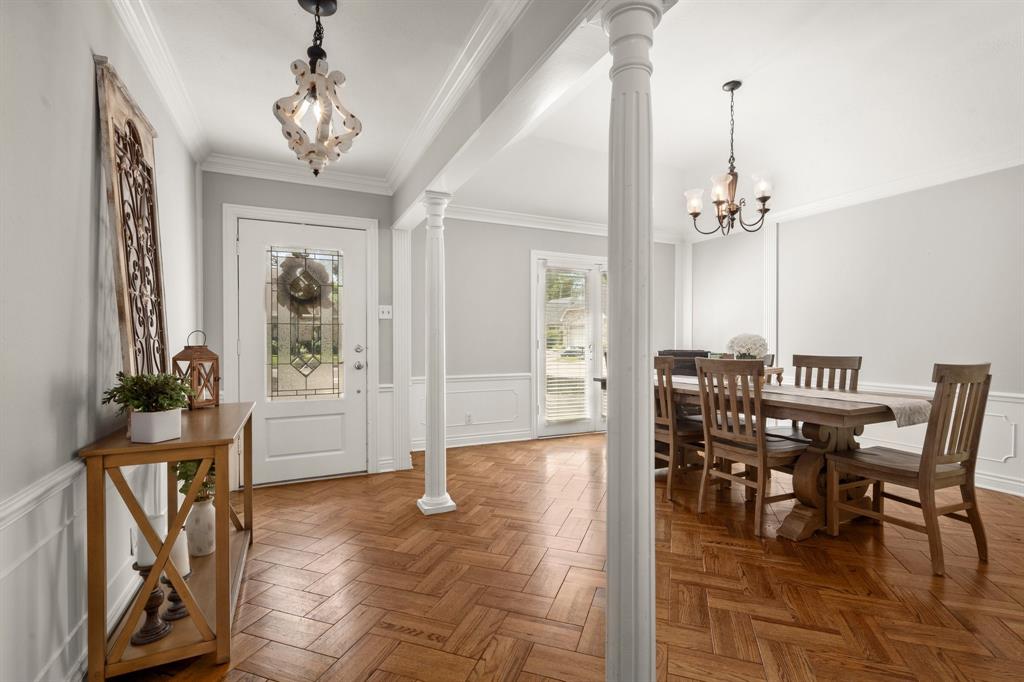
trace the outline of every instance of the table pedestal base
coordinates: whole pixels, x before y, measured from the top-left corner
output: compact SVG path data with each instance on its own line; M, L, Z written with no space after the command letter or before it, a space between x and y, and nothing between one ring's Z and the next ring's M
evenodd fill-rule
M803 435L812 441L806 453L799 458L793 469L793 489L799 501L785 518L777 533L779 537L795 541L805 540L813 535L815 531L826 528L826 453L858 449L860 445L855 438L863 432L863 427L835 427L804 423L802 429ZM870 509L870 499L864 497L869 484L846 491L846 503L861 508ZM841 523L858 516L852 512L844 512Z

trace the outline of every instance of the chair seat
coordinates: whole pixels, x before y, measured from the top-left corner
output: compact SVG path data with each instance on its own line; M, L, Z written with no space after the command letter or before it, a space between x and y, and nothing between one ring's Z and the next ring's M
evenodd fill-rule
M765 428L765 435L770 439L783 439L797 442L805 444L809 444L811 440L802 435L800 426L794 426L790 424Z
M919 454L886 447L871 447L852 451L832 453L827 455L828 460L837 464L841 472L872 478L897 482L918 479L922 457ZM936 479L948 485L963 477L966 471L958 464L947 464L936 467Z
M767 457L769 465L773 467L795 459L801 455L806 449L806 444L780 439L766 439ZM732 443L719 442L715 444L716 456L743 462L757 462L757 449L753 446L748 446Z

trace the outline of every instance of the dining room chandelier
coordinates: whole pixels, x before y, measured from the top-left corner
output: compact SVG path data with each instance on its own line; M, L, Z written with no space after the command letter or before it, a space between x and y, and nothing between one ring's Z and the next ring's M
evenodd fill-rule
M339 70L330 71L326 59L327 55L322 46L324 30L320 17L333 15L337 10L337 0L297 0L300 6L316 18L312 44L307 50L308 62L300 59L292 62L291 67L297 88L294 94L278 99L274 105L274 115L282 125L282 133L298 159L307 162L316 177L328 163L339 160L341 153L349 151L355 138L361 133L362 125L359 119L342 104L337 91L345 82L346 76Z
M737 80L731 80L722 85L722 89L730 94L730 149L727 174L711 176L712 187L711 196L718 224L708 231L701 230L697 220L703 209L703 189L692 189L685 192L687 210L693 219L695 229L702 234L709 235L719 231L724 235L728 235L737 224L748 232L757 232L762 226L769 209L767 204L771 196L772 187L770 179L763 175L753 175L755 197L758 203L759 218L751 223L745 223L742 212L747 202L743 197L736 201L738 175L735 168L734 141L735 122L734 107L734 95L743 83Z

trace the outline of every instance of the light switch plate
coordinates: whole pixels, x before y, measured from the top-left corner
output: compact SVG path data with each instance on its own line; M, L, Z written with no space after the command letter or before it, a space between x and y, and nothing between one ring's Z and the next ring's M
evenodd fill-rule
M380 305L379 308L378 319L383 320L389 320L393 319L393 310L391 305Z

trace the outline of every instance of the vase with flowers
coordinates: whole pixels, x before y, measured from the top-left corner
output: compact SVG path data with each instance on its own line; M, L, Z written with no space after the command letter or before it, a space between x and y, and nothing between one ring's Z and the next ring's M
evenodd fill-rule
M735 336L730 339L727 344L727 350L731 353L738 359L762 359L768 352L768 343L762 336L755 334L743 333Z

